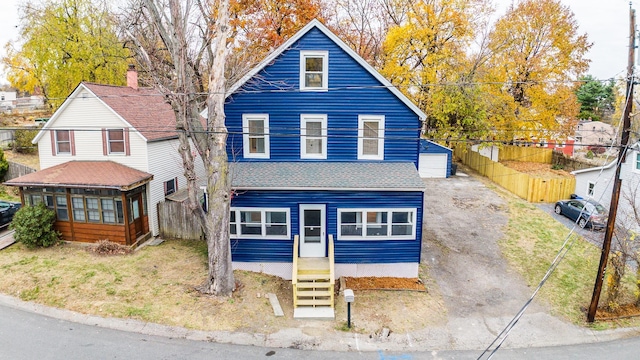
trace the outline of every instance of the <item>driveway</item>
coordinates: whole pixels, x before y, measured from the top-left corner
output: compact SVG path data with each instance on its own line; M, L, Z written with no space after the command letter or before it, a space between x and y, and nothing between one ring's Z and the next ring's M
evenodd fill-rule
M507 204L500 196L475 177L457 175L447 179L423 179L426 185L423 236L422 262L428 265L430 275L436 280L444 299L450 318L489 317L515 315L532 293L520 275L510 269L506 261L502 256L497 242L503 237L502 229L507 223Z

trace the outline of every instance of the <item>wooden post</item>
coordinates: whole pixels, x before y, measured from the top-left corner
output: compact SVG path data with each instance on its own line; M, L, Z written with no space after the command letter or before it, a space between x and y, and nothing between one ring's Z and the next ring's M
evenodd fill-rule
M626 100L623 121L623 130L615 174L609 214L597 276L595 281L592 299L588 310L587 319L590 323L594 321L601 292L613 235L615 227L615 223L621 188L621 181L620 177L621 165L624 161L626 153L630 132L630 116L633 100L633 76L635 41L635 10L630 9L630 29L627 80Z

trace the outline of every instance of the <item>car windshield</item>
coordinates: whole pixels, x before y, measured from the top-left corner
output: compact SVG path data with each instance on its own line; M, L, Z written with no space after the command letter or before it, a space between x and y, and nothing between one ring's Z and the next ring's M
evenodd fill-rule
M607 211L601 204L597 203L592 203L590 202L586 204L586 206L589 212L594 213L605 214Z

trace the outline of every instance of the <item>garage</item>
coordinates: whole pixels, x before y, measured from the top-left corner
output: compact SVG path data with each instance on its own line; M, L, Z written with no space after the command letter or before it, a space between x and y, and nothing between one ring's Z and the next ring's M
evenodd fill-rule
M447 154L420 154L419 161L419 171L420 177L425 178L447 178Z
M432 141L423 139L420 144L420 149L418 169L419 173L422 178L448 178L451 174L451 164L452 150Z

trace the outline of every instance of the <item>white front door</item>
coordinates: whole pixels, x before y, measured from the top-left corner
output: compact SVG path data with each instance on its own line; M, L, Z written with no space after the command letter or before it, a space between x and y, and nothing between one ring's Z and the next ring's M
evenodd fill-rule
M326 257L326 243L325 204L301 204L300 207L299 219L300 227L300 257Z

